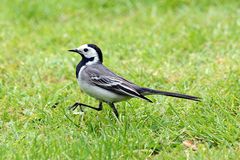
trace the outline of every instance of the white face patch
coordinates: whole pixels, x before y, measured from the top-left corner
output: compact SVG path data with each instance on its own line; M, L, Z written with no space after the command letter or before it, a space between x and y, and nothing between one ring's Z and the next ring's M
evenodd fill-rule
M84 57L89 58L94 58L95 61L95 59L99 60L98 54L95 49L90 47L86 44L81 46L77 49L82 52L80 53L84 55Z

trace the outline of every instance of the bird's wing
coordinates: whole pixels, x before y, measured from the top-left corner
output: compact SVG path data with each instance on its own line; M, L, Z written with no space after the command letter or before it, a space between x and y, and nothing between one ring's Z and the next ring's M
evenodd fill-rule
M93 84L97 86L105 89L116 93L122 95L133 97L136 97L141 98L150 102L152 102L152 101L141 94L132 86L132 84L119 77L115 76L103 75L90 74L90 80Z

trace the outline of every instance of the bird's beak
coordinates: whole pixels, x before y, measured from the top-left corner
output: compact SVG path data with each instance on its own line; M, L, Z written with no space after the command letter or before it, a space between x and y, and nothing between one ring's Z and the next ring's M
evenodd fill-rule
M79 50L77 49L71 49L67 51L72 52L80 53L79 52Z

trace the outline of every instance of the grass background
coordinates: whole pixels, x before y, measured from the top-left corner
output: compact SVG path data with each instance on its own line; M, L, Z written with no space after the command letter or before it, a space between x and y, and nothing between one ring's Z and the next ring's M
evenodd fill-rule
M240 149L240 102L239 98L240 88L240 3L236 0L205 0L197 1L185 0L113 1L101 0L71 1L55 0L31 1L19 0L12 1L2 0L0 7L0 111L0 159L218 159L239 159ZM95 43L101 47L104 55L104 64L117 73L142 86L194 95L202 97L203 101L198 103L160 96L150 97L155 103L151 104L141 100L135 99L117 104L120 114L120 121L116 120L109 106L104 105L104 111L98 112L86 109L84 116L74 115L65 108L77 101L83 102L93 105L97 105L96 101L80 91L75 78L75 67L81 58L77 55L68 54L67 50L86 43ZM193 140L198 145L198 151L193 151L185 148L182 144L184 140ZM60 103L56 107L52 107L56 102Z

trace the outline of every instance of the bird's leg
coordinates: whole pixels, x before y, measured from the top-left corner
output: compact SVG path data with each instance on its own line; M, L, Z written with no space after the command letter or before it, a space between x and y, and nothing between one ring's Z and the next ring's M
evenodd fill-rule
M117 109L115 107L114 103L108 103L111 108L112 108L114 113L117 118L119 118L119 115Z
M102 106L102 102L100 102L98 108L94 107L81 103L76 102L76 103L68 108L70 110L74 110L79 106L81 111L83 112L82 106L86 107L99 111L101 111L103 107Z

